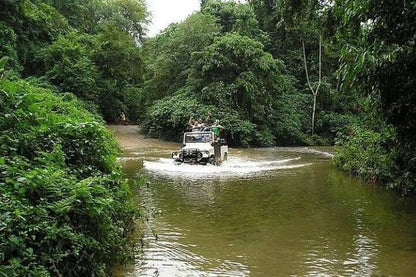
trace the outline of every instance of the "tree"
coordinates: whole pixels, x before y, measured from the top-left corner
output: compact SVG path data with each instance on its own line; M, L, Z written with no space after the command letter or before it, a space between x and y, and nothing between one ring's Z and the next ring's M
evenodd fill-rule
M172 94L185 86L192 63L192 52L200 51L205 47L211 44L213 40L219 33L219 27L216 23L214 17L205 14L197 13L187 18L183 23L170 25L167 29L155 38L151 39L145 43L143 51L145 58L145 90L149 104L156 100Z
M14 53L7 54L13 59L11 64L19 62L20 66L13 66L24 76L30 76L36 72L36 67L34 62L36 54L41 48L50 43L60 35L68 32L70 27L65 18L55 9L51 6L41 1L5 0L0 2L0 30L3 29L1 37L8 41L3 44L3 47L8 48L7 45L15 45ZM18 57L14 61L14 56Z
M305 45L304 41L302 41L302 45L304 62L305 71L307 82L308 85L312 93L313 97L313 107L311 121L311 131L312 135L314 134L315 120L316 103L317 97L322 81L322 36L320 36L319 41L319 62L318 60L319 66L319 73L318 83L315 89L312 86L309 77L307 62L306 55Z
M247 4L241 4L233 2L234 1L223 2L219 0L208 0L203 6L201 10L202 13L211 15L215 17L218 24L221 28L222 33L226 33L233 32L258 40L264 44L267 43L268 39L267 34L260 29L259 23L251 6Z
M248 2L255 13L261 29L266 32L270 39L265 45L265 49L275 57L283 61L289 74L293 76L293 84L299 94L309 94L313 86L310 104L303 108L304 114L303 118L311 118L302 124L303 132L317 134L313 137L318 139L317 135L331 138L332 142L338 132L347 132L351 123L350 119L358 114L360 103L360 95L348 93L339 89L343 84L336 73L339 67L339 54L343 43L337 40L335 29L339 21L334 16L334 10L330 1L309 0L305 1L269 0L252 0ZM307 67L309 77L305 73L305 54L307 50ZM319 95L314 96L314 92L320 82ZM319 43L322 47L322 51L309 51L309 49L319 49ZM315 38L322 36L321 42ZM320 72L320 74L309 74L311 72ZM314 117L314 124L312 124L312 117Z
M84 32L88 34L97 34L103 21L109 16L108 10L111 10L107 7L109 6L108 2L105 2L101 0L44 0L42 1L53 7L57 10L67 19L70 26L76 29L81 32Z
M129 34L138 42L143 42L143 38L145 34L146 29L145 27L148 22L148 17L149 15L146 8L146 4L144 0L111 0L109 3L109 8L111 9L111 13L106 17L107 20L117 25L119 29Z
M67 36L61 36L53 43L42 50L37 58L42 66L43 70L39 71L41 75L45 74L45 77L53 84L59 87L62 92L71 92L80 97L86 100L95 101L98 94L97 87L97 82L98 74L97 69L92 59L92 53L81 42L83 37L76 33L72 33Z
M208 0L200 0L200 6L202 10L206 4L207 4Z
M272 129L276 107L274 103L281 98L284 92L291 93L293 89L290 78L285 75L285 70L282 62L273 58L270 54L264 51L261 43L251 38L234 33L229 33L221 37L216 38L213 43L202 51L196 52L193 56L194 63L188 81L190 89L201 102L213 105L221 109L237 111L241 118L255 124L256 136L252 143L259 145L273 145L275 141L274 130Z
M270 54L263 51L263 44L248 37L233 33L230 33L216 39L213 44L207 47L202 51L194 54L194 65L190 77L193 89L201 100L218 105L226 105L232 109L236 109L255 122L263 122L270 106L273 97L277 95L284 89L285 81L281 73L283 66L281 62L272 58Z
M345 89L358 91L369 98L371 104L367 111L370 123L365 124L370 131L382 136L384 131L380 125L392 124L395 132L388 132L388 138L379 143L381 148L389 153L388 159L393 160L395 170L391 171L389 180L383 180L391 187L398 187L405 194L415 190L416 162L414 158L416 153L416 144L414 138L416 134L416 124L413 120L416 116L416 80L415 76L416 60L416 27L414 23L416 19L416 10L415 1L393 1L371 0L362 1L350 0L344 0L335 2L334 14L339 23L337 30L337 39L344 44L342 51L342 66L341 70ZM355 148L361 150L361 146L357 144ZM376 172L382 169L378 168Z

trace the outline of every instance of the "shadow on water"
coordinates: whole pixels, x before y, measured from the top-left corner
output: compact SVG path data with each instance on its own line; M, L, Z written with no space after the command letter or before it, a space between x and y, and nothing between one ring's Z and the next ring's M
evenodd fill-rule
M139 188L137 192L142 211L146 216L143 222L144 237L142 250L137 252L134 264L122 269L119 275L136 276L247 276L328 275L364 276L377 275L412 276L416 270L416 202L412 199L401 199L395 194L357 181L333 169L330 162L331 153L322 149L296 148L271 148L267 149L232 150L232 159L221 167L209 166L176 165L167 158L168 151L129 152L119 161L127 177L132 181L140 174L145 174L151 181L150 185Z

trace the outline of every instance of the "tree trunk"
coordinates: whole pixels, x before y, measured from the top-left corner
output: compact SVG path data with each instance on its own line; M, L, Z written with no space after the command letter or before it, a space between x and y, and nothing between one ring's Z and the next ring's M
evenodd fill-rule
M311 130L312 136L314 133L315 117L316 108L316 104L317 94L313 94L313 109L312 113L311 126L312 129Z
M311 123L311 133L313 136L314 132L315 119L316 109L316 102L319 89L321 85L322 77L322 35L320 35L319 40L319 75L318 84L315 90L313 88L309 78L309 74L307 64L306 55L306 51L304 42L302 39L302 44L304 63L305 71L307 82L308 85L313 95L313 107Z

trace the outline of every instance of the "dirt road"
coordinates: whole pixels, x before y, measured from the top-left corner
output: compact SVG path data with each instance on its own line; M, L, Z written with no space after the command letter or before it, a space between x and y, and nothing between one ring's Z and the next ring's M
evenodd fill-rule
M107 128L112 131L113 131L120 145L123 150L141 149L148 148L171 149L179 148L180 144L173 142L168 142L156 139L149 138L145 138L143 135L138 132L138 125L108 125Z

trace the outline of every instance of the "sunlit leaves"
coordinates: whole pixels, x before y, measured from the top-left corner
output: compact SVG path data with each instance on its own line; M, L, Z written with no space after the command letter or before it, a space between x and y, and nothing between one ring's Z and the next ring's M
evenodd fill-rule
M144 0L113 0L109 2L111 6L114 10L112 14L113 21L123 30L130 34L135 38L141 40L145 34L145 24L148 23L148 13L146 8L146 4Z
M35 1L25 0L22 5L23 9L24 15L32 20L44 28L46 33L52 37L56 37L59 33L60 34L67 32L70 28L68 23L65 17L60 14L56 9L51 6L40 1Z

